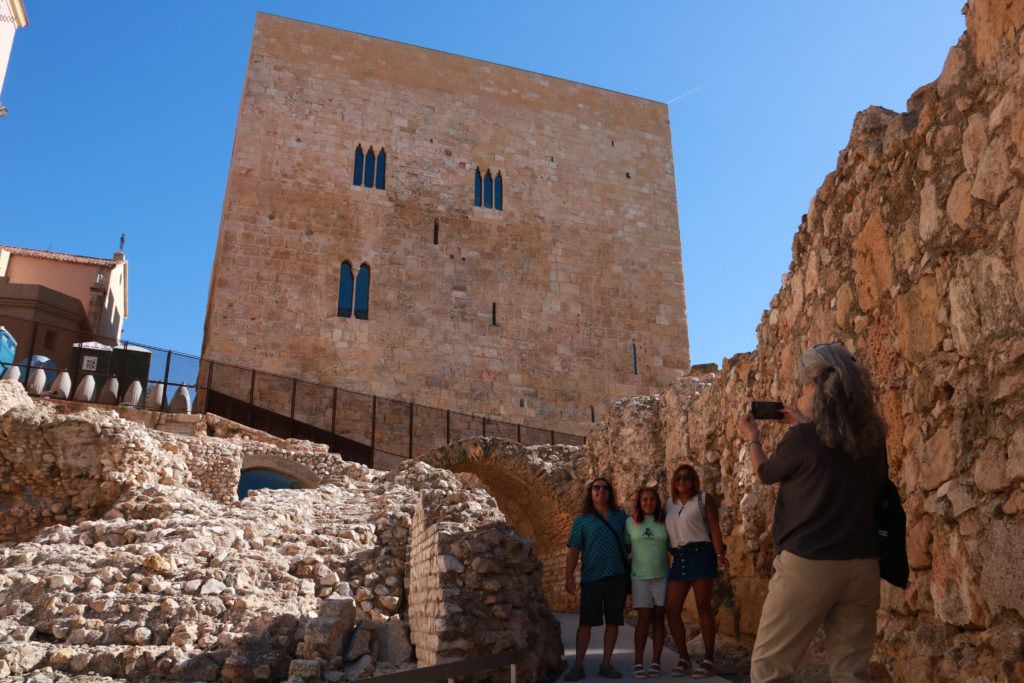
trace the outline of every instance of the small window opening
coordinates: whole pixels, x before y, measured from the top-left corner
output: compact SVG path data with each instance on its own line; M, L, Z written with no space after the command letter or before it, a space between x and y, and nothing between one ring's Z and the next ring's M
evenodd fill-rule
M502 210L502 177L500 171L495 178L494 183L494 208L497 210Z
M363 180L364 157L361 145L358 145L355 151L353 185L361 185Z
M482 177L478 167L475 172L474 191L474 206L480 207L482 204Z
M524 399L520 398L519 401L519 405L521 408L525 406L525 402Z
M633 374L636 375L638 374L637 359L637 351L635 342L632 345L633 369Z
M483 204L484 208L492 208L493 180L490 171L487 171L483 181Z
M595 411L593 405L591 405L590 408L591 419L592 423L595 422Z
M43 347L46 349L51 350L55 349L56 345L56 334L54 330L46 330L44 336Z
M385 150L381 150L377 158L377 162L375 186L376 189L385 189L386 155Z
M372 147L371 147L366 154L365 161L364 186L373 188L374 175L375 173L375 156Z
M368 320L368 305L370 278L370 267L365 263L361 265L355 281L355 303L354 312L357 319Z
M492 325L494 326L498 326L496 315L496 302L492 302Z
M433 229L433 244L438 246L439 234L439 223L438 219L435 219Z
M627 179L631 178L631 174L628 172L625 173Z
M337 313L338 317L351 317L352 311L353 287L353 279L351 266L347 261L342 263L340 273L338 304Z

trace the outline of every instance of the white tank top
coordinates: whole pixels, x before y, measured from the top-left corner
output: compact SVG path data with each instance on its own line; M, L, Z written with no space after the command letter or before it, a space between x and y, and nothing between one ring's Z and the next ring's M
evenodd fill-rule
M703 520L697 496L695 494L687 503L676 502L670 497L666 504L666 526L669 534L670 544L674 547L694 542L711 541Z

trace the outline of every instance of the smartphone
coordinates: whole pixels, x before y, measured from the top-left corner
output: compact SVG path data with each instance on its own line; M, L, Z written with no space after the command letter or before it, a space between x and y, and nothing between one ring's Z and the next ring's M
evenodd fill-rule
M765 401L751 401L750 410L755 420L781 420L784 416L782 412L783 402Z

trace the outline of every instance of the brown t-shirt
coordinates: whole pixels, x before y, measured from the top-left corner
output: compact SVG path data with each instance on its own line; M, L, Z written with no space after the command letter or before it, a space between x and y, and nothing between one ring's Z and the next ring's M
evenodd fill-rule
M781 482L776 505L773 529L775 551L787 550L803 558L827 560L869 558L878 556L878 539L874 516L876 497L888 474L884 449L855 460L841 450L827 447L820 439L813 423L801 423L793 426L786 432L772 457L758 468L758 474L765 485Z

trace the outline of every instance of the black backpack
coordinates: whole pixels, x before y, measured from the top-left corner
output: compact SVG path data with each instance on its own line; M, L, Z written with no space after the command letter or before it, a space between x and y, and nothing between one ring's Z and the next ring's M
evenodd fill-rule
M876 525L878 534L880 577L891 584L900 588L906 588L909 580L909 569L906 546L906 515L903 509L898 489L891 479L887 478L879 495L876 506Z

